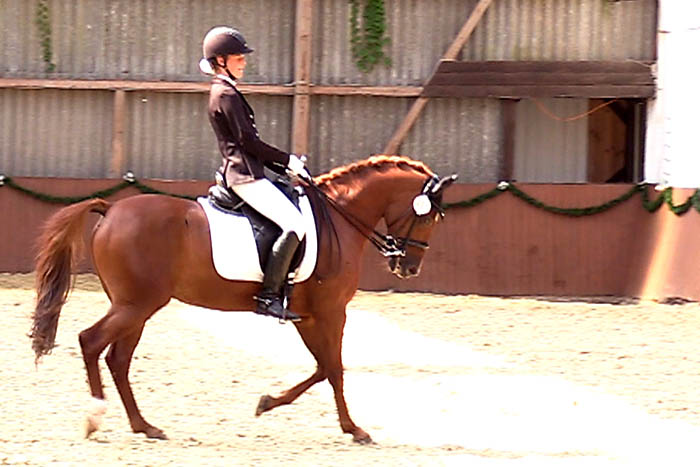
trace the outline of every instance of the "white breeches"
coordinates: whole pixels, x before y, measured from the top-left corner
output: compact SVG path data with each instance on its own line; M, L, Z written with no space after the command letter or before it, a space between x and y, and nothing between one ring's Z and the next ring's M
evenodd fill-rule
M259 179L252 182L239 184L230 186L230 189L261 214L274 222L284 231L294 231L301 242L305 234L305 227L303 218L300 212L284 194L267 179Z

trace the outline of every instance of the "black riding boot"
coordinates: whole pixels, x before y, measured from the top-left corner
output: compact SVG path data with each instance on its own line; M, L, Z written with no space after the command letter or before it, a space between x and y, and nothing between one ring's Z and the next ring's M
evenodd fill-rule
M255 312L259 314L267 315L286 320L297 321L302 320L299 316L284 307L281 298L281 292L289 271L290 264L300 241L296 234L295 232L283 232L274 243L265 267L262 289L259 295L255 297L258 304Z

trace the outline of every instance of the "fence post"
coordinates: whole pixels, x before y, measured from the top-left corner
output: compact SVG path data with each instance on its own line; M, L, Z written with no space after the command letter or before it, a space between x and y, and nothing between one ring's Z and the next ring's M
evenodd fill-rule
M311 67L311 41L313 6L313 0L297 0L296 9L295 52L294 92L292 130L292 152L299 154L307 154L309 150L310 91Z
M125 169L124 132L125 134L126 114L125 108L126 106L126 92L122 89L117 89L114 93L113 122L112 145L112 150L109 175L113 177L118 177L122 175Z

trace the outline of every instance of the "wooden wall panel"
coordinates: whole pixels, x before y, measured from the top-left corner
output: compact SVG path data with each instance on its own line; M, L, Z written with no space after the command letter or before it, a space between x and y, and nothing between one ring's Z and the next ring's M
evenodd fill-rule
M676 216L664 205L653 215L644 210L640 198L636 197L602 214L577 218L554 215L528 205L507 192L474 208L452 208L433 234L420 277L407 280L396 279L388 271L385 260L369 245L366 249L360 288L367 290L419 291L451 294L526 295L569 297L576 296L625 296L654 298L679 297L700 301L700 282L696 279L700 261L700 250L693 248L695 238L700 238L700 214L692 210L682 216ZM41 202L6 187L0 187L0 212L2 216L0 231L0 272L28 272L32 270L33 243L40 224L59 206ZM531 196L556 206L578 207L603 203L629 190L630 185L532 185L517 185ZM34 179L24 178L15 180L28 188L63 196L82 195L115 185L115 180ZM148 185L167 192L194 195L206 193L209 182L186 182L146 181ZM491 189L492 184L457 184L446 193L446 203L465 200ZM674 194L676 203L684 201L693 191L676 189ZM137 193L130 187L112 199Z

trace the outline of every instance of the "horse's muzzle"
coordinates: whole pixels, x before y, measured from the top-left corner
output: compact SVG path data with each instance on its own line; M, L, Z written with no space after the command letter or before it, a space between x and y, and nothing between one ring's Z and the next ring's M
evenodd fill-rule
M398 277L402 279L405 279L417 276L420 272L421 266L421 261L404 257L393 257L389 259L389 267L391 272Z

